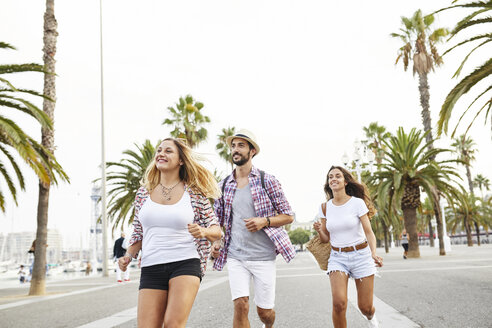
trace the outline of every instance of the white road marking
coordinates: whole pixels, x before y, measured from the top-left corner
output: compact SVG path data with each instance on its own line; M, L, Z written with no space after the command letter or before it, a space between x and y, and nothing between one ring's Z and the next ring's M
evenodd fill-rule
M485 266L465 266L445 267L423 268L419 268L397 269L389 269L387 270L379 269L380 274L396 272L408 272L429 271L433 271L462 270L479 269L483 269L492 268L492 265L487 265Z
M86 293L104 289L118 286L118 284L112 284L108 285L91 288L75 291L67 293L60 294L47 296L41 296L26 300L11 303L0 305L0 310L2 310L15 307L38 302L43 301L55 299L68 296Z
M376 316L379 322L380 328L392 328L396 327L401 328L417 328L421 326L414 322L386 303L374 295L373 298L373 303L376 310ZM357 301L357 291L355 286L355 282L350 279L348 287L348 299L351 304L358 310ZM366 317L361 314L365 318Z
M129 321L136 319L137 315L137 307L132 307L132 308L122 311L111 316L100 319L78 327L76 328L101 328L114 327ZM224 276L203 284L200 288L198 292L199 293L222 283L228 280L228 276Z

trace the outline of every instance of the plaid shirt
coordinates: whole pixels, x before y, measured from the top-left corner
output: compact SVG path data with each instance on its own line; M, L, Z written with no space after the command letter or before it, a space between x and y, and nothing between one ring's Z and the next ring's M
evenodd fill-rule
M265 173L264 180L266 190L262 187L261 182L260 171L253 167L249 175L249 182L255 210L256 217L268 217L275 216L279 214L293 215L291 208L283 192L280 184L274 176ZM233 172L228 178L224 190L224 195L215 201L214 205L214 209L220 225L225 227L225 233L219 257L214 261L214 269L218 270L222 270L226 263L228 250L231 240L231 231L233 218L231 214L234 195L237 188L237 183ZM283 227L264 227L263 229L275 246L277 254L281 254L288 263L293 259L296 253L287 233ZM222 189L223 181L219 184Z
M202 227L207 228L213 225L218 225L214 212L208 199L204 196L193 191L185 184L185 191L189 192L192 207L194 211L194 223L199 225ZM139 219L139 212L146 200L151 196L145 187L140 187L137 192L134 205L135 207L135 214L133 224L134 229L128 246L130 246L143 239L143 230L142 225ZM205 238L199 239L195 238L194 240L201 263L201 275L203 276L206 270L207 261L210 253L211 243Z

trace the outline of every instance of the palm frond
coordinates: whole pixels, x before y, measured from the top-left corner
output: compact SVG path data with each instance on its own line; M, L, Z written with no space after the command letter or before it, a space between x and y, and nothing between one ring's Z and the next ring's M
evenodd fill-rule
M448 123L453 109L456 103L462 95L466 94L472 87L485 78L492 74L492 58L476 69L471 73L460 81L448 94L443 104L439 115L438 126L438 137L443 133L441 132L447 133L448 129Z

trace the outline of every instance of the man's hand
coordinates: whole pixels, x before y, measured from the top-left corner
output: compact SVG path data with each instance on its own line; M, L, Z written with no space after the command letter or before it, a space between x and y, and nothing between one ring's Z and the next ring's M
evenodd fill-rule
M202 238L206 238L206 230L197 224L188 224L188 230L193 237L196 238L200 239Z
M131 262L131 258L130 257L125 255L125 256L119 258L118 261L119 268L124 272L126 272L128 264Z
M255 232L260 230L268 225L268 222L266 218L264 217L253 217L255 218L244 219L244 220L246 224L246 228L251 232Z

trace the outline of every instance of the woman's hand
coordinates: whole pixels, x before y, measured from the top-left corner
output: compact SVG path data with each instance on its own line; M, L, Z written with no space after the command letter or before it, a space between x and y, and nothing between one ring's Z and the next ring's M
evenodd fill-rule
M124 256L119 258L118 261L119 268L124 272L127 270L127 267L131 260L130 256L126 255Z
M205 238L206 238L206 229L197 224L188 224L188 230L193 237L198 239Z
M378 256L374 253L373 252L372 257L377 267L382 267L383 265L383 258L382 258Z
M315 231L316 230L319 234L320 233L321 227L321 223L318 221L317 221L313 223L313 227Z
M219 241L219 243L214 243L211 249L211 255L213 259L215 259L219 257L220 253L221 246Z

